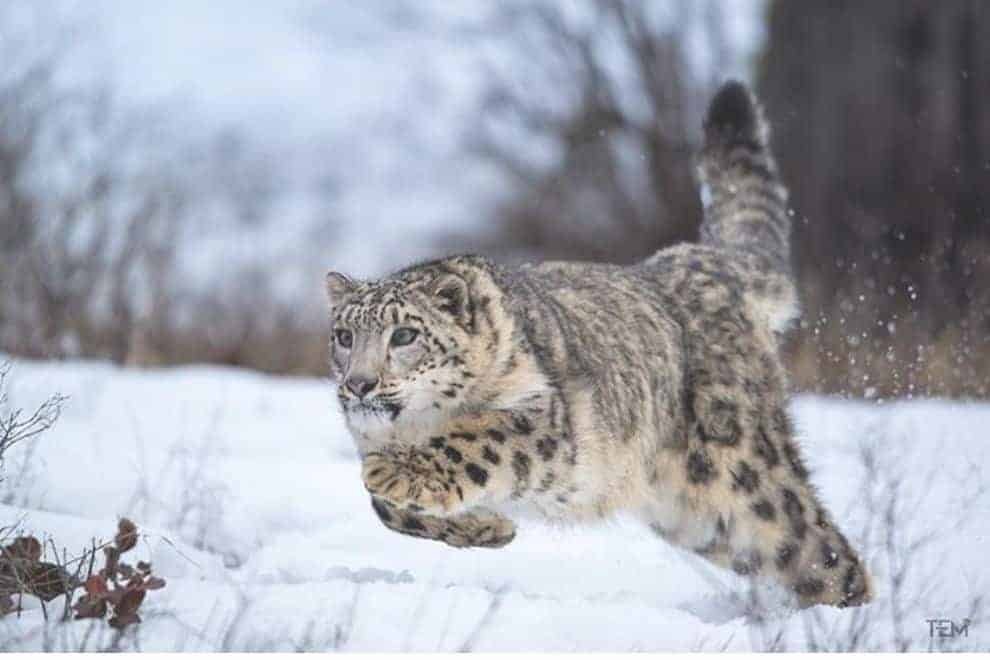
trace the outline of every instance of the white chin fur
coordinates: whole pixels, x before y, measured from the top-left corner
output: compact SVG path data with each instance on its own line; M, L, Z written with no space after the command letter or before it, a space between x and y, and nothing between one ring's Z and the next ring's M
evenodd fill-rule
M358 449L363 453L374 450L386 444L393 443L415 444L424 442L432 435L432 431L441 424L446 417L442 412L432 408L421 410L404 407L398 417L393 420L390 414L386 413L379 414L363 412L359 410L345 412L347 423L358 445Z

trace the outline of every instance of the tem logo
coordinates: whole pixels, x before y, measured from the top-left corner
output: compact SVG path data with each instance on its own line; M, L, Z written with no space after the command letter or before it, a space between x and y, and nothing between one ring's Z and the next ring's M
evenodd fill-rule
M964 637L968 637L968 630L971 620L967 618L958 623L949 619L925 619L929 626L929 631L930 637L947 638Z

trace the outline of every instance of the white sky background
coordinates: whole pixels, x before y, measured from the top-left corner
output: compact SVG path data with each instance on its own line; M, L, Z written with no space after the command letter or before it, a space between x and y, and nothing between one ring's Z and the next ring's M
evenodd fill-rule
M499 182L457 149L479 93L482 49L444 28L451 23L472 22L496 5L483 2L320 1L156 0L47 1L30 3L35 11L83 18L80 42L90 56L80 61L80 75L109 75L123 103L166 105L190 136L235 126L279 155L278 168L290 183L274 228L203 237L197 262L207 278L219 263L226 269L233 259L295 265L280 269L287 289L312 281L310 272L332 266L359 276L374 275L429 254L433 229L465 226L479 219L485 199L498 192ZM726 0L733 35L738 44L754 44L761 37L757 19L760 0ZM332 202L317 192L325 171L335 180ZM325 251L315 262L302 252L312 247L314 231ZM695 45L698 61L704 64L706 53ZM742 65L730 74L746 75Z
M74 11L88 17L100 36L92 51L100 69L110 72L124 100L139 103L171 102L182 112L191 132L235 126L282 155L278 168L286 172L294 190L274 230L259 236L214 236L222 248L204 251L203 268L230 258L270 260L285 264L310 256L294 253L312 245L306 237L315 218L328 254L318 269L331 266L360 276L376 274L429 253L429 232L441 224L457 222L471 211L463 191L468 170L455 161L460 117L474 97L469 71L473 65L464 58L449 56L460 47L441 39L441 26L423 24L404 30L400 3L347 1L288 0L280 2L239 2L232 0L154 2L101 0L75 4ZM334 200L312 199L323 171L334 179ZM445 20L471 16L470 6L448 4L442 10ZM299 278L288 277L287 288L295 285ZM425 15L434 10L425 4L420 9Z
M449 178L451 171L446 165L454 141L443 142L433 129L456 104L457 89L443 80L445 70L437 64L436 38L404 34L395 39L368 3L297 0L278 2L238 2L229 0L158 2L98 1L84 8L103 36L95 56L112 75L125 100L151 104L166 99L186 113L191 132L234 126L282 155L278 168L287 172L295 193L278 222L278 231L246 238L245 255L292 262L294 250L311 245L302 237L313 217L326 213L322 234L335 267L364 276L395 265L388 253L409 249L409 234L424 234L431 224L452 220L451 203L436 191L428 172L444 170L438 178ZM314 177L329 170L336 183L332 208L322 209L327 200L311 200ZM430 107L429 92L443 85L443 108ZM218 239L230 250L231 236Z

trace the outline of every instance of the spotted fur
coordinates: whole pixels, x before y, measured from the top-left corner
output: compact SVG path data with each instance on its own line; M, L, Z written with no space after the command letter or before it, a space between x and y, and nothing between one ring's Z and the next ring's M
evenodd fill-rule
M476 256L456 256L410 267L381 280L358 282L332 272L328 277L332 328L330 362L341 406L363 459L363 482L373 496L373 509L389 529L458 546L499 547L515 537L513 519L530 514L553 520L595 520L622 510L639 515L657 534L741 575L770 577L790 587L801 604L858 605L870 600L870 579L862 563L817 498L788 417L785 374L778 352L779 333L796 314L797 298L790 274L786 196L768 146L768 129L759 107L744 86L729 82L714 99L705 122L706 141L699 164L706 205L701 244L676 244L633 266L556 262L507 268Z

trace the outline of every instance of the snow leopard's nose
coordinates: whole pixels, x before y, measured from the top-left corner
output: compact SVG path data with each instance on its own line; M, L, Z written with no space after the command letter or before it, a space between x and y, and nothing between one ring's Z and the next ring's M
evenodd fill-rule
M355 375L347 378L345 385L351 392L360 398L362 398L377 386L379 379L372 376L365 376Z

